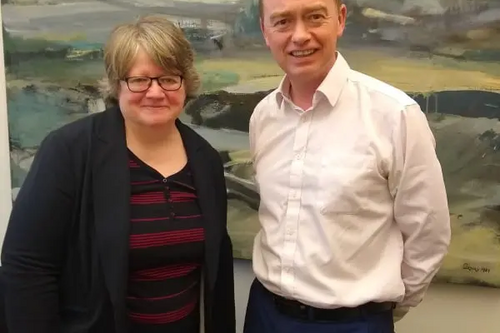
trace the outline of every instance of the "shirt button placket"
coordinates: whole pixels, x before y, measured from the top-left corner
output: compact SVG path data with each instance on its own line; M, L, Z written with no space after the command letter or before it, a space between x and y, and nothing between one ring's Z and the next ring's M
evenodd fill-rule
M283 264L282 279L282 287L284 291L289 293L293 292L293 282L294 278L293 263L294 255L297 244L296 245L297 230L299 222L300 202L304 160L305 156L303 152L307 143L308 129L309 125L307 121L301 120L306 115L302 115L295 132L295 137L293 149L296 153L291 162L290 168L289 191L287 201L287 208L285 218L285 223L284 248L282 260Z

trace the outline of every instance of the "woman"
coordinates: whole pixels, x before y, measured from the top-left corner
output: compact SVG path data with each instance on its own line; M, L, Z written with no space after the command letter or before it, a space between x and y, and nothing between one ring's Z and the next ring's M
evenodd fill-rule
M187 96L193 96L199 87L199 78L193 66L193 51L179 28L164 18L151 16L114 28L105 50L105 63L110 97L117 102L117 106L67 125L49 134L43 141L14 205L4 243L2 255L6 295L6 316L10 333L126 333L198 333L235 333L234 288L232 246L226 230L226 197L225 180L219 154L205 140L177 119L183 108Z

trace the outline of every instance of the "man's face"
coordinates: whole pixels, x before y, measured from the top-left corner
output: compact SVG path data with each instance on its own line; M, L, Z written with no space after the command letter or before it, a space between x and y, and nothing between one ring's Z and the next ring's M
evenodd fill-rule
M342 34L345 26L346 10L345 4L338 7L335 0L263 0L263 14L261 18L261 28L267 45L279 65L291 79L310 80L323 80L335 61L335 55L337 44L337 40Z

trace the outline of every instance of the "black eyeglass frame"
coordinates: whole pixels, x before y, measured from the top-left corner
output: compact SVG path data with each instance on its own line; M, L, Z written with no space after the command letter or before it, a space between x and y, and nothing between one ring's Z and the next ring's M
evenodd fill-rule
M155 81L156 81L161 88L166 91L178 91L182 86L184 79L182 75L164 75L156 77L140 76L133 76L124 78L120 80L125 82L129 91L136 93L140 93L149 90L154 80ZM177 88L175 89L165 89L160 82L160 79L166 77L179 77L180 81ZM149 82L146 88L141 90L132 90L130 87L129 80L133 79L137 79L138 78L149 79Z

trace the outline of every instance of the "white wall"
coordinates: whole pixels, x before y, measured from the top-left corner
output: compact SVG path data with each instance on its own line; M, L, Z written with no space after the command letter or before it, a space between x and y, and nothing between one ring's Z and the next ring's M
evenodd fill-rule
M396 333L500 333L500 289L444 284L442 285L432 285L425 299L418 307L410 311L396 326ZM235 280L238 332L242 332L249 287L254 278L249 261L235 260Z
M4 62L3 41L3 37L0 29L0 250L3 242L6 227L12 204L11 195L11 176L9 150L8 119L7 114L6 87L6 83ZM0 27L2 26L2 21L1 6L0 9Z

